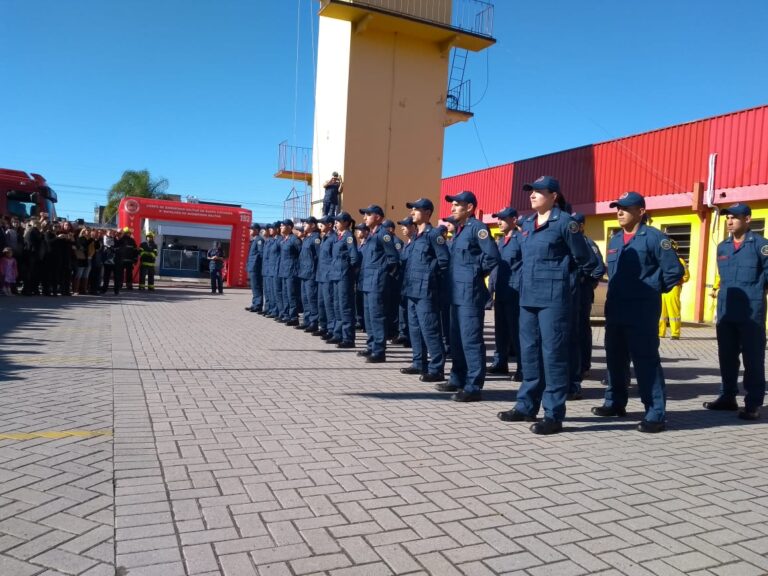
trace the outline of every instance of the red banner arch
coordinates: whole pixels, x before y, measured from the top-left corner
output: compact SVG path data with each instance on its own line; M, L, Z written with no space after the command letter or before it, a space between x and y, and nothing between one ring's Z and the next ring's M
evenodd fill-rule
M120 203L118 211L118 228L130 227L136 234L137 243L141 241L138 235L143 227L143 220L148 218L169 221L205 224L232 225L232 230L228 260L227 287L247 287L248 281L244 266L249 246L249 232L252 216L251 210L233 207L203 204L186 203L137 197L126 197Z

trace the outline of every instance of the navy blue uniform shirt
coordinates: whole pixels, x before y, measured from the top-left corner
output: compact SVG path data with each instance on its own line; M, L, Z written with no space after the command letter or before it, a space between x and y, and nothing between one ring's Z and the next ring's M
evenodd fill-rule
M639 310L636 306L646 302L660 305L660 295L669 291L681 280L684 274L684 269L668 237L656 228L641 224L630 241L625 245L623 231L619 230L610 238L606 257L609 280L606 301L606 317L610 316L630 320L638 314Z
M294 234L290 234L279 241L279 251L280 257L277 276L281 278L289 278L296 277L298 273L298 264L299 254L301 250L301 242Z
M298 277L304 280L315 279L316 271L320 248L321 240L319 232L315 231L302 240L301 251L299 257L299 268Z
M765 323L766 310L765 301L765 291L768 284L768 240L749 230L738 249L735 248L732 235L717 246L717 263L720 280L720 287L717 299L717 321L743 322L751 319L761 324Z
M483 308L490 297L485 282L485 278L499 263L499 253L497 245L491 238L487 226L474 217L469 217L463 226L457 226L450 248L450 258L449 273L451 288L451 303L455 305L474 305Z
M415 235L404 251L404 271L403 294L408 297L415 298L425 298L436 297L437 293L439 273L447 271L450 261L450 255L444 238L430 225L426 225L424 231Z
M348 230L337 236L336 239L331 245L332 249L332 263L329 275L329 279L333 281L339 281L353 274L359 263L359 255L353 234Z
M499 265L496 271L495 288L496 299L503 300L508 300L515 295L514 292L519 292L520 286L520 276L522 268L522 250L520 242L522 232L515 230L499 240L498 244L500 255Z
M577 279L576 274L579 269L588 274L592 273L595 267L594 255L585 241L579 225L570 215L556 207L551 210L548 220L536 228L537 214L535 213L525 218L522 223L521 244L523 259L520 290L520 305L531 307L570 306L571 288Z
M399 251L395 248L395 237L380 226L375 232L370 234L361 249L362 263L360 273L360 279L361 289L365 292L385 291L387 275L395 276L398 272L400 257Z

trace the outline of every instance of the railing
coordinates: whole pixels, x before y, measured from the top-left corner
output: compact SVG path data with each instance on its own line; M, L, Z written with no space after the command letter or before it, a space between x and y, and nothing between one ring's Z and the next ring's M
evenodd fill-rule
M284 141L279 144L278 165L278 172L295 173L303 173L301 174L311 173L312 157L312 148L294 146L288 145L287 141Z
M396 14L405 15L425 21L452 27L478 35L491 37L493 30L493 5L489 2L482 0L454 0L450 2L428 2L424 0L321 0L321 9L331 2L352 4L376 9Z
M471 80L468 79L460 84L448 90L446 98L446 109L453 110L458 112L471 113Z
M311 190L309 189L299 192L294 187L284 201L283 212L283 217L287 219L291 219L295 221L306 218L310 215L311 201Z

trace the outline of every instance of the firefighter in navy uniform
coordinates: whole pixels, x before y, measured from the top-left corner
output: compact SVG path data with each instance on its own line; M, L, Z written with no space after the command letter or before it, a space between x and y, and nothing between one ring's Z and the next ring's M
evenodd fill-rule
M579 304L579 322L578 335L580 351L580 358L579 365L581 379L587 377L591 369L592 349L592 333L590 321L592 306L594 302L594 292L606 270L604 261L598 246L590 237L584 235L585 240L597 259L599 265L590 277L580 273L581 278ZM584 233L585 216L581 214L574 214L573 218L580 224L580 230Z
M464 191L456 195L444 197L450 203L456 231L450 246L450 261L448 275L451 292L451 349L453 361L449 382L435 385L439 391L453 391L452 400L459 402L471 402L480 401L485 379L485 363L486 349L483 336L485 306L490 296L484 280L499 263L499 249L490 236L487 226L474 216L478 206L476 197L472 191Z
M665 430L665 409L666 405L665 382L659 354L658 324L661 313L661 294L669 291L683 278L684 270L672 246L671 240L659 230L645 224L645 200L638 192L627 192L609 206L617 209L617 219L621 229L610 238L606 257L609 281L605 309L605 346L608 375L604 405L592 408L592 413L600 417L626 416L630 360L633 364L640 395L647 413L637 427L639 432L656 433Z
M277 275L282 285L282 300L281 321L288 326L298 326L299 301L300 297L298 272L299 268L299 256L301 249L301 240L293 233L294 223L290 218L282 221L280 228L282 237L279 244L280 257Z
M355 224L348 212L341 212L335 217L337 232L336 240L331 244L332 262L329 279L333 284L335 309L334 314L335 321L333 337L326 341L335 345L339 348L355 348L354 287L355 271L359 263L359 256L356 243L353 234L349 229Z
M400 253L400 264L399 281L392 292L392 298L397 300L397 321L395 327L397 334L391 341L392 344L400 344L406 347L411 347L409 324L408 302L404 291L405 277L405 271L407 264L408 255L413 246L413 241L417 235L418 231L412 217L410 215L404 219L397 222L400 227L401 233L406 240L398 249L399 239L394 240L396 247Z
M333 261L332 249L336 236L333 228L335 219L331 216L326 216L318 219L321 236L321 241L318 253L318 258L316 270L316 279L318 286L318 329L311 334L320 337L326 340L332 338L335 325L335 317L333 293L333 285L329 278Z
M360 210L370 231L369 236L361 250L362 265L360 270L362 290L364 294L364 320L368 338L365 353L367 363L381 363L386 361L387 317L387 289L391 289L392 281L399 272L400 254L396 247L394 236L381 225L384 218L384 210L376 204Z
M739 354L744 366L743 385L745 391L744 406L738 413L738 417L745 420L757 420L760 416L759 409L763 405L766 387L765 372L766 322L766 288L768 284L768 240L750 230L751 208L740 202L721 212L727 217L728 238L719 244L717 250L717 260L719 279L713 295L717 297L717 324L716 329L721 377L721 390L717 399L704 403L704 407L710 410L738 410L737 396L738 392Z
M444 237L432 227L430 222L434 209L433 201L424 198L405 204L411 211L411 216L402 221L412 235L404 258L403 285L403 297L407 304L408 326L412 348L412 362L410 367L399 369L402 374L420 374L421 382L440 382L444 380L445 350L441 335L438 290L439 273L447 271L450 258ZM412 233L410 227L416 228Z
M569 386L567 400L579 400L583 399L582 384L585 374L591 367L592 334L590 322L591 308L594 298L594 291L605 272L605 266L599 249L592 239L583 234L584 230L585 218L582 214L574 213L571 218L579 224L579 228L589 249L593 264L592 271L587 273L580 266L576 272L572 295L571 320L572 324L571 337L569 345Z
M520 289L520 317L519 326L523 381L517 394L516 405L512 410L499 413L498 417L505 421L535 421L540 408L544 407L544 420L531 425L530 430L536 434L547 435L561 432L566 410L566 400L568 389L570 332L577 327L572 325L573 288L578 267L582 267L589 274L594 268L592 254L583 238L578 225L565 210L565 201L557 179L544 175L531 184L526 184L522 189L530 194L530 200L534 213L523 220L521 233L522 261Z
M252 298L250 306L245 307L245 311L260 313L264 308L264 284L262 272L264 249L264 240L261 235L261 225L254 222L251 226L249 251L246 266L246 271L248 275L252 294Z
M317 330L319 321L318 300L318 287L316 277L320 246L322 241L317 228L317 219L311 216L304 220L305 225L304 236L299 257L299 264L298 275L301 281L301 298L304 311L300 328L307 332L313 332Z
M508 363L511 350L514 354L518 366L513 377L515 381L522 381L522 373L520 365L519 318L519 302L520 272L522 264L522 253L520 245L520 232L517 228L518 213L513 207L507 207L491 216L498 219L499 230L505 235L498 241L500 256L499 265L496 270L494 321L495 351L492 364L488 366L487 372L493 374L509 374Z
M155 264L158 254L158 247L154 240L154 232L147 232L145 241L140 244L139 249L139 259L140 265L138 290L144 290L145 286L151 291L154 290ZM148 282L145 284L145 279Z

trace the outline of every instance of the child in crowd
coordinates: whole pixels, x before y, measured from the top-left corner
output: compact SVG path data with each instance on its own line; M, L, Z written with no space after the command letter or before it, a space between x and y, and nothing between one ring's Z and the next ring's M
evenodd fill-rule
M0 260L0 277L2 280L2 289L4 294L8 296L12 296L12 290L15 285L18 273L17 263L13 256L12 250L9 246L3 249L2 256Z

